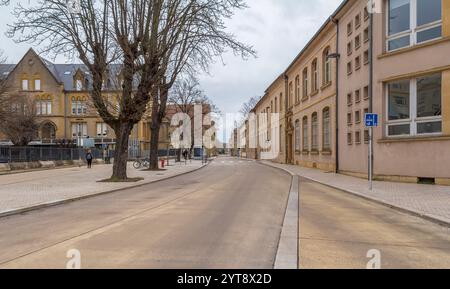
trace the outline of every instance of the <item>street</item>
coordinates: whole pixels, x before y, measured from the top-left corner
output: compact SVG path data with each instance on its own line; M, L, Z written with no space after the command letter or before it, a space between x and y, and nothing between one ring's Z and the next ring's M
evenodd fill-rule
M203 169L181 176L136 188L131 188L66 204L33 211L24 214L0 218L0 268L65 268L70 259L66 255L73 249L78 250L81 256L81 268L162 268L201 269L205 268L260 269L273 268L283 222L291 179L290 175L278 169L256 162L221 156ZM450 268L450 238L449 229L422 219L305 179L300 177L299 194L300 198L299 225L299 267L303 269L320 268L352 268L365 269L371 259L366 255L370 252L380 252L380 268Z
M366 255L371 250L378 250L381 258L381 269L446 268L450 267L450 229L398 211L379 204L362 199L305 179L300 179L300 268L308 269L315 268L337 268L341 269L346 268L365 269L367 264L370 260Z
M72 249L80 250L82 268L273 268L287 200L291 177L279 170L255 163L228 158L221 158L208 167L196 172L150 185L91 198L67 204L0 219L0 268L66 268L67 252Z

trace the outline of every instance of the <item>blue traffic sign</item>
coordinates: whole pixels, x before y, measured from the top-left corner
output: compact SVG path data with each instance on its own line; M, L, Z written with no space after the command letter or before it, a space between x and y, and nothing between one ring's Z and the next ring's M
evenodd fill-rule
M368 127L377 127L379 123L378 120L378 114L367 113L369 114L365 114L365 126Z

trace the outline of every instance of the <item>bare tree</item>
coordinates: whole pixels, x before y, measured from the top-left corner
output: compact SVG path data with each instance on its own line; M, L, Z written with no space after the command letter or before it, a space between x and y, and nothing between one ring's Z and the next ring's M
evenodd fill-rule
M243 104L241 110L239 111L242 115L244 119L246 118L255 107L261 98L262 97L254 96L256 97L251 97L248 101Z
M39 126L37 121L37 117L34 109L35 103L33 99L27 95L3 93L0 97L0 130L15 146L26 146L30 142L37 137L38 130Z
M71 58L78 57L86 66L92 77L92 87L90 87L90 95L94 105L102 119L114 130L116 137L116 149L111 180L127 180L128 143L130 134L135 124L141 120L147 108L150 99L150 93L157 75L159 64L158 42L160 38L161 22L160 18L163 12L162 0L153 1L149 0L120 0L108 1L82 0L79 13L69 13L65 0L46 0L32 6L25 7L19 4L15 7L14 14L18 20L10 27L9 32L11 36L16 36L16 40L20 42L30 42L42 47L41 52L55 55L64 54ZM113 64L120 64L121 70L116 74L120 84L117 88L119 95L111 101L102 93L104 84L110 76L108 71Z
M86 66L92 76L91 98L100 116L114 130L117 139L112 178L116 180L127 180L126 167L128 152L128 138L135 124L141 120L148 107L151 106L152 127L151 148L151 168L156 169L158 165L158 139L160 126L165 114L169 91L180 73L200 68L206 70L209 63L215 56L219 56L228 48L244 57L254 54L253 49L236 41L233 36L224 32L224 19L232 16L234 9L245 8L243 0L82 0L79 13L70 13L66 6L66 0L46 0L32 6L17 5L14 14L17 19L8 32L20 42L31 42L42 47L41 52L67 55L73 58L78 57ZM120 95L117 100L118 113L112 112L108 103L102 92L104 82L108 76L107 69L114 63L120 63L122 67L120 74L121 82Z
M199 80L194 76L188 75L178 79L175 83L170 92L168 101L175 106L177 111L190 115L192 114L195 103L206 103L208 100L206 96L200 88Z
M237 41L233 35L226 32L224 20L233 16L235 10L246 8L245 0L211 0L207 1L181 0L167 0L168 7L166 17L163 22L172 24L166 25L169 29L162 34L161 42L162 52L160 60L159 80L152 96L152 119L150 147L150 169L158 169L158 147L160 126L165 115L169 92L178 77L184 73L194 74L195 71L202 70L207 71L209 65L214 58L219 57L228 49L232 50L235 55L239 55L244 58L256 54L251 47Z

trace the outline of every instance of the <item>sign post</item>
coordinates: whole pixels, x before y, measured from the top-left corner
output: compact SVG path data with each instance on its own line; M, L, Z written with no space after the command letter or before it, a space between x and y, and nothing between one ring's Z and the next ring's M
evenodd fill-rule
M369 114L365 114L365 125L369 130L369 153L368 160L369 166L368 170L369 180L369 190L373 190L373 128L378 126L378 114L368 113Z

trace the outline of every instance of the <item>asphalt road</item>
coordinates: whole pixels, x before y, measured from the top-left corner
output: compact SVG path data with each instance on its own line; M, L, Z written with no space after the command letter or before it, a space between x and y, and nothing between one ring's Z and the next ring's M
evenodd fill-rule
M331 268L348 268L365 269L369 261L376 260L380 256L380 267L386 269L450 268L450 229L438 225L422 219L345 193L301 178L300 183L300 268L318 269Z
M67 262L72 260L66 256L74 248L81 254L81 268L223 268L244 269L273 267L287 201L291 177L279 170L255 163L228 158L220 158L206 168L190 174L153 184L74 202L67 204L0 219L0 268L66 268Z

